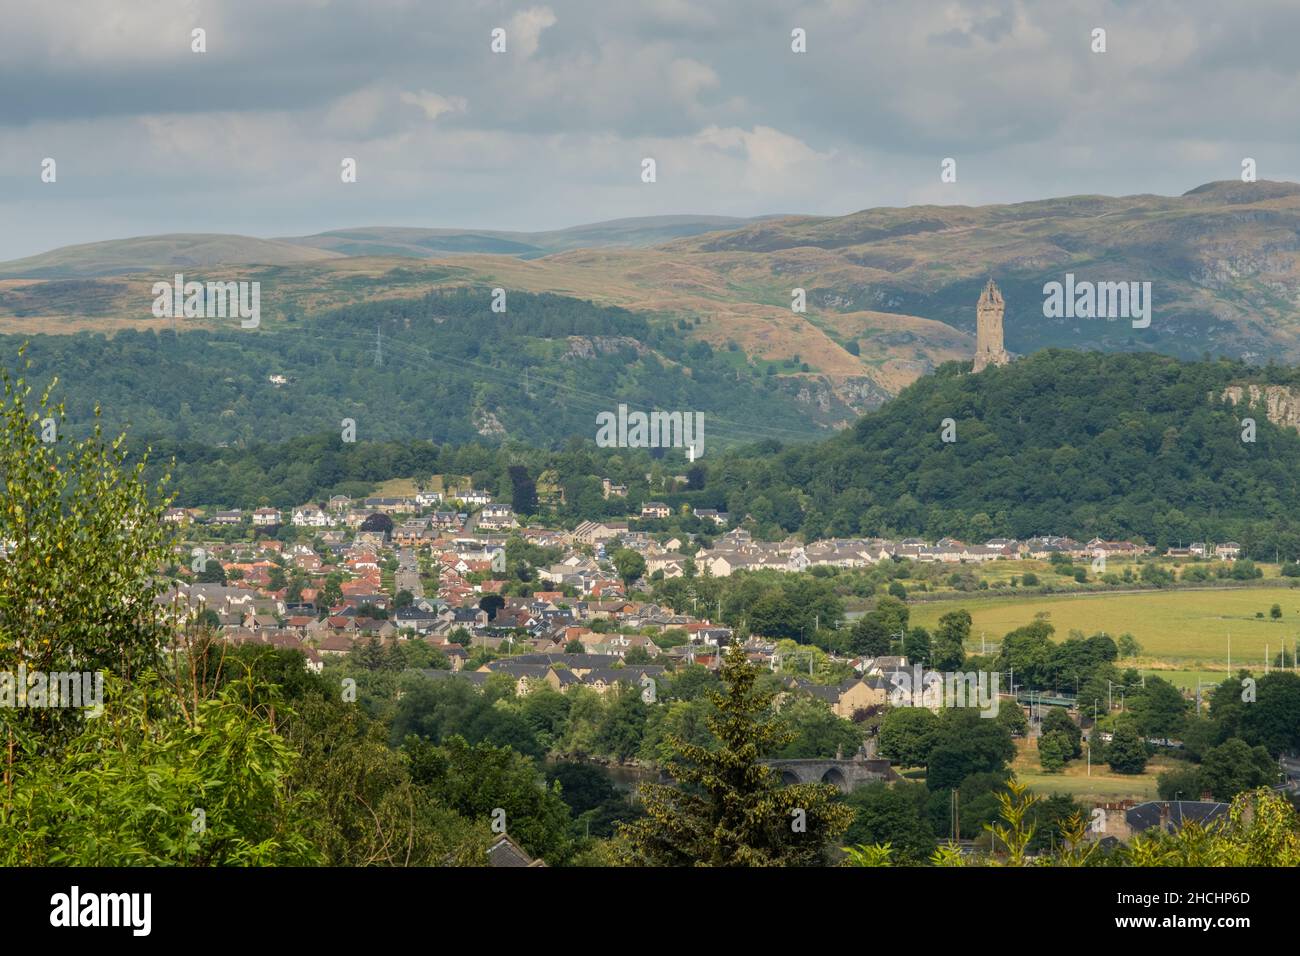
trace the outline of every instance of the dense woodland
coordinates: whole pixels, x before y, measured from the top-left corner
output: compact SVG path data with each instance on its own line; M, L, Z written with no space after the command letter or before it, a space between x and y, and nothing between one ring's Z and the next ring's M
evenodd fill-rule
M792 437L808 432L817 408L794 401L794 387L749 365L741 354L686 338L687 320L639 314L561 296L510 292L505 313L493 313L490 290L456 289L412 299L376 301L253 329L203 330L157 331L0 338L0 351L11 357L25 340L35 380L58 378L71 434L87 434L97 404L110 431L128 430L134 441L181 440L214 446L283 441L323 431L339 432L341 419L355 419L358 441L421 439L460 443L508 434L537 447L556 446L575 434L594 438L596 415L625 401L633 408L700 411L706 415L706 440L724 442L771 434Z

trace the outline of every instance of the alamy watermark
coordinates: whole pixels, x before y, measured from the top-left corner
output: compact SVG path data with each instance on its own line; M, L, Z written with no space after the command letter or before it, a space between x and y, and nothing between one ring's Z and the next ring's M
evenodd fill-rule
M1151 325L1151 281L1107 282L1076 281L1073 273L1066 273L1065 282L1048 282L1043 287L1044 300L1043 315L1048 318L1103 318L1107 319L1130 318L1134 329L1144 329Z
M998 691L1000 675L996 672L949 672L925 671L918 663L910 671L902 670L891 673L888 678L892 688L889 692L889 704L898 707L905 706L934 708L949 707L956 708L975 707L981 710L980 716L987 718L996 717L999 707Z
M9 671L0 671L0 708L17 709L75 708L84 710L86 718L96 718L102 715L104 676L102 671L90 672L76 672L28 670L25 664L20 664L16 673Z
M153 284L151 294L155 296L151 312L157 318L223 318L238 317L242 328L250 329L260 326L260 281L195 282L186 282L183 274L177 273L172 284L161 281Z
M598 413L596 417L597 430L596 443L598 447L643 448L689 448L693 459L703 453L703 412L629 412L626 404L619 404L617 413L608 411Z

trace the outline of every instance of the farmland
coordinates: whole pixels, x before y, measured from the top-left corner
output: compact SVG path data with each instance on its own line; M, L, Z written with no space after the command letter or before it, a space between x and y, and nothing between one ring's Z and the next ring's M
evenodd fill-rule
M962 599L912 605L911 623L933 629L942 615L960 607L970 611L973 621L971 651L979 652L981 636L993 644L1008 632L1031 622L1040 614L1055 627L1057 639L1064 639L1071 630L1115 636L1128 631L1141 643L1143 659L1227 666L1229 634L1233 663L1261 667L1266 653L1274 657L1285 643L1289 650L1300 635L1300 591L1280 585L1263 587L1149 591L1137 593L1114 593ZM1279 621L1271 620L1268 610L1277 603L1284 613Z

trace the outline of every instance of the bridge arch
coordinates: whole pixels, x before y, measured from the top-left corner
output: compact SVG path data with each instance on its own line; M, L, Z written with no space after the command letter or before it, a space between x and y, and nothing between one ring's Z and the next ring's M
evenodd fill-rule
M848 792L849 788L847 779L841 770L837 767L832 766L825 771L821 778L821 783L831 784L835 786L842 792Z

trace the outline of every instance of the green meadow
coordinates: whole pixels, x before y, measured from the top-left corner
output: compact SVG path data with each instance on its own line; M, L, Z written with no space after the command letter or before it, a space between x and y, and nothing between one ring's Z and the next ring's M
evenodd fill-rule
M1300 635L1300 588L1267 586L1197 590L1156 590L1137 593L1111 593L994 598L974 597L911 605L911 623L933 629L942 615L961 607L972 613L973 625L969 651L979 652L981 635L990 643L998 643L1005 633L1032 622L1040 613L1054 626L1058 641L1076 629L1090 635L1099 631L1115 637L1127 631L1141 644L1143 661L1189 662L1204 665L1202 671L1227 670L1230 635L1232 667L1262 668L1266 653L1272 659L1285 644L1290 665L1291 651ZM1268 615L1273 604L1281 606L1282 619L1275 621Z

